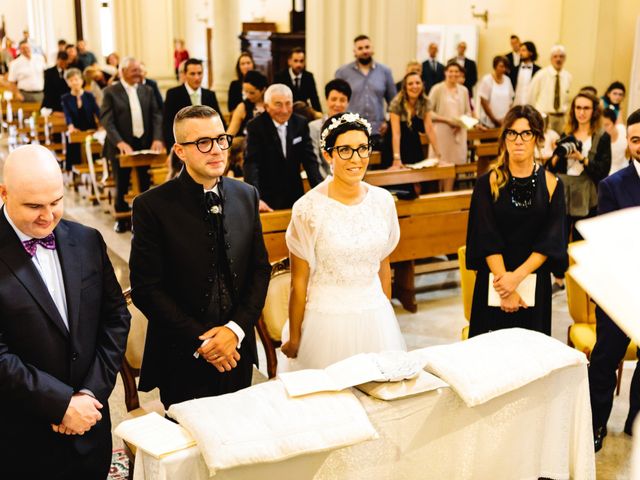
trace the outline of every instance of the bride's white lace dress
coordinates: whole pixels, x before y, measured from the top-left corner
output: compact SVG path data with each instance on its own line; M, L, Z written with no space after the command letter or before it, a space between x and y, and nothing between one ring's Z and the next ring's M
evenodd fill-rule
M278 371L286 371L307 368L323 368L337 361L359 353L406 349L392 306L383 291L378 274L381 261L393 251L399 240L399 226L393 197L386 190L365 184L367 192L363 200L357 205L346 205L328 197L328 185L333 179L329 176L325 181L299 199L293 207L292 218L286 234L287 246L292 253L306 261L311 266L299 353L296 359L289 359L280 354ZM289 339L289 323L283 329L283 343Z

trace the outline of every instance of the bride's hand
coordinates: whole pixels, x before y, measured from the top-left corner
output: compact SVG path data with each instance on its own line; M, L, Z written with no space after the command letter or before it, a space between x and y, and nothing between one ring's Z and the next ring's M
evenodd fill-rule
M291 340L289 340L289 341L282 345L281 350L288 358L296 358L298 353L299 346L299 342L295 342Z

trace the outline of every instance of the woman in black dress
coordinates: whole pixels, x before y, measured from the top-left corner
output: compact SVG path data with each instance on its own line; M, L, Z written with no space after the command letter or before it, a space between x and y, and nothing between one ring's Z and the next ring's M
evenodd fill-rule
M248 52L242 51L236 63L235 69L237 78L231 81L228 93L228 108L230 115L232 114L235 109L243 100L243 80L244 76L247 72L255 69L255 64L252 55Z
M479 178L473 193L469 215L466 257L468 268L477 271L472 307L469 336L503 328L520 327L551 334L551 271L557 265L566 263L565 222L565 207L563 187L559 179L534 162L534 150L543 140L543 121L539 113L529 105L511 107L505 117L500 141L500 156L496 166L488 173ZM536 274L535 306L526 305L516 290L528 274ZM488 306L488 288L494 288L500 296L500 307ZM489 273L494 275L495 281L489 286Z
M420 135L426 133L429 139L431 154L438 157L439 153L437 146L437 141L431 118L431 105L424 89L424 85L419 73L409 72L403 78L401 90L391 102L389 107L391 130L391 142L384 142L391 145L392 161L388 158L385 163L393 168L400 168L406 164L412 164L422 161L424 157Z

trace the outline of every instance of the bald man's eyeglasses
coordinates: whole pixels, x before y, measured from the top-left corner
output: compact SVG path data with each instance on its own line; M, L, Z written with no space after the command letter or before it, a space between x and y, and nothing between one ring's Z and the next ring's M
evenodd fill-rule
M199 139L195 141L178 143L183 146L194 144L198 150L202 153L209 153L213 147L215 141L218 145L221 150L226 150L230 148L233 140L233 136L229 134L224 134L214 138L212 137L204 137Z

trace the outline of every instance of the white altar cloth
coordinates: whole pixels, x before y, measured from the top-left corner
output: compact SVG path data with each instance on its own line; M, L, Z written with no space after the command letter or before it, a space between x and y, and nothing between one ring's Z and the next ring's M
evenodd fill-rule
M385 401L375 399L355 390L379 435L379 439L332 451L300 456L276 463L265 463L218 471L214 479L227 480L270 478L277 479L337 479L388 480L411 479L503 479L507 480L548 478L586 480L595 479L595 463L586 365L577 365L554 371L550 375L473 408L467 407L453 390L445 388L401 400ZM204 480L209 478L208 469L196 446L158 459L138 450L134 473L134 480Z

